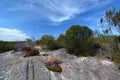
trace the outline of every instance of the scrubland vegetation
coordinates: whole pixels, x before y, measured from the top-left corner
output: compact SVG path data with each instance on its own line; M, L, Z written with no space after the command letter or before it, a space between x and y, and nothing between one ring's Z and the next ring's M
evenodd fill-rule
M16 42L10 42L4 41L0 41L0 53L11 50L14 48L15 43L18 43Z
M115 10L111 9L111 10L106 11L105 17L101 18L100 22L102 25L102 27L107 26L103 24L109 23L108 24L109 27L104 30L103 29L104 34L97 34L96 38L94 32L88 27L87 26L73 25L67 30L65 34L60 34L58 38L56 40L54 36L50 35L43 35L40 39L35 42L40 45L41 45L43 49L48 50L53 50L61 48L65 48L68 52L70 54L78 56L96 56L101 57L108 58L113 61L119 66L120 66L120 36L110 35L109 34L110 31L112 31L112 27L115 26L120 32L120 11ZM13 49L15 44L19 42L8 42L0 41L0 52L3 52L8 51Z

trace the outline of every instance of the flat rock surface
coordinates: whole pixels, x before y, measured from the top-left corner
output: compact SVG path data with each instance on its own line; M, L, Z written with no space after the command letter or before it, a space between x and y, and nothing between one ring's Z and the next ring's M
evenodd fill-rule
M0 54L0 80L120 80L120 76L119 72L113 62L107 60L103 60L93 57L78 57L71 55L67 54L65 50L63 49L61 49L59 50L52 51L46 52L50 55L48 56L37 56L24 58L21 56L25 55L21 52L13 53L11 53L11 51ZM63 70L61 73L54 72L50 71L46 68L44 63L50 60L50 56L54 56L62 60L64 62L61 64L60 65Z

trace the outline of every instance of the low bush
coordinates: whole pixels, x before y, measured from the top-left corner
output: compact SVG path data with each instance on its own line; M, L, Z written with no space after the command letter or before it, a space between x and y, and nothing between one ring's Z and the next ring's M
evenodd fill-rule
M65 46L65 35L64 34L60 34L56 41L57 46L60 48L64 48Z
M8 51L13 49L14 48L14 44L17 42L10 42L4 41L0 41L0 53Z
M58 46L53 36L47 35L46 35L42 36L43 37L39 40L39 44L43 47L41 48L48 50L53 50L58 49Z
M69 53L72 54L79 56L79 55L84 56L91 56L95 55L97 49L100 47L99 44L95 43L95 41L93 37L92 36L92 30L85 26L73 25L73 26L69 28L66 32L65 37L65 46Z

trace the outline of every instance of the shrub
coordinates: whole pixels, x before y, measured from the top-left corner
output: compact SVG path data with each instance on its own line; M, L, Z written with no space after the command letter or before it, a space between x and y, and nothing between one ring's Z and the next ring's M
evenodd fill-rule
M102 35L104 36L100 36L96 38L96 41L100 44L101 48L101 52L99 53L103 53L99 55L102 57L107 58L111 60L118 65L118 68L120 68L120 36L106 36Z
M49 50L53 50L58 48L58 47L53 36L48 35L44 35L39 41L41 46L45 49Z
M92 38L92 30L85 26L73 25L73 26L69 28L66 32L65 37L65 43L66 45L65 46L69 53L76 55L88 56L89 55L94 55L97 48L98 50L99 46L99 45L95 43L94 42L94 38Z
M115 38L114 36L114 49L115 51L119 51L120 53L120 36L116 36Z
M114 44L112 45L113 47L114 52L112 54L112 59L118 66L120 70L120 36L115 36L113 42L114 40Z
M15 42L10 42L4 41L0 41L0 53L3 52L5 52L13 49L14 47Z
M57 38L56 43L59 48L64 48L65 46L65 35L63 34L59 34L61 35Z

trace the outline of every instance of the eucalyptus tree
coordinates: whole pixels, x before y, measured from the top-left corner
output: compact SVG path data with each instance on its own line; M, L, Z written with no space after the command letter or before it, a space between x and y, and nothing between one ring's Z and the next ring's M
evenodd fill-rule
M102 31L106 34L108 34L111 30L112 32L113 28L116 28L120 34L120 9L116 10L118 9L113 8L113 9L108 10L105 12L105 16L104 17L100 19L100 23L102 24L102 28L106 28Z

